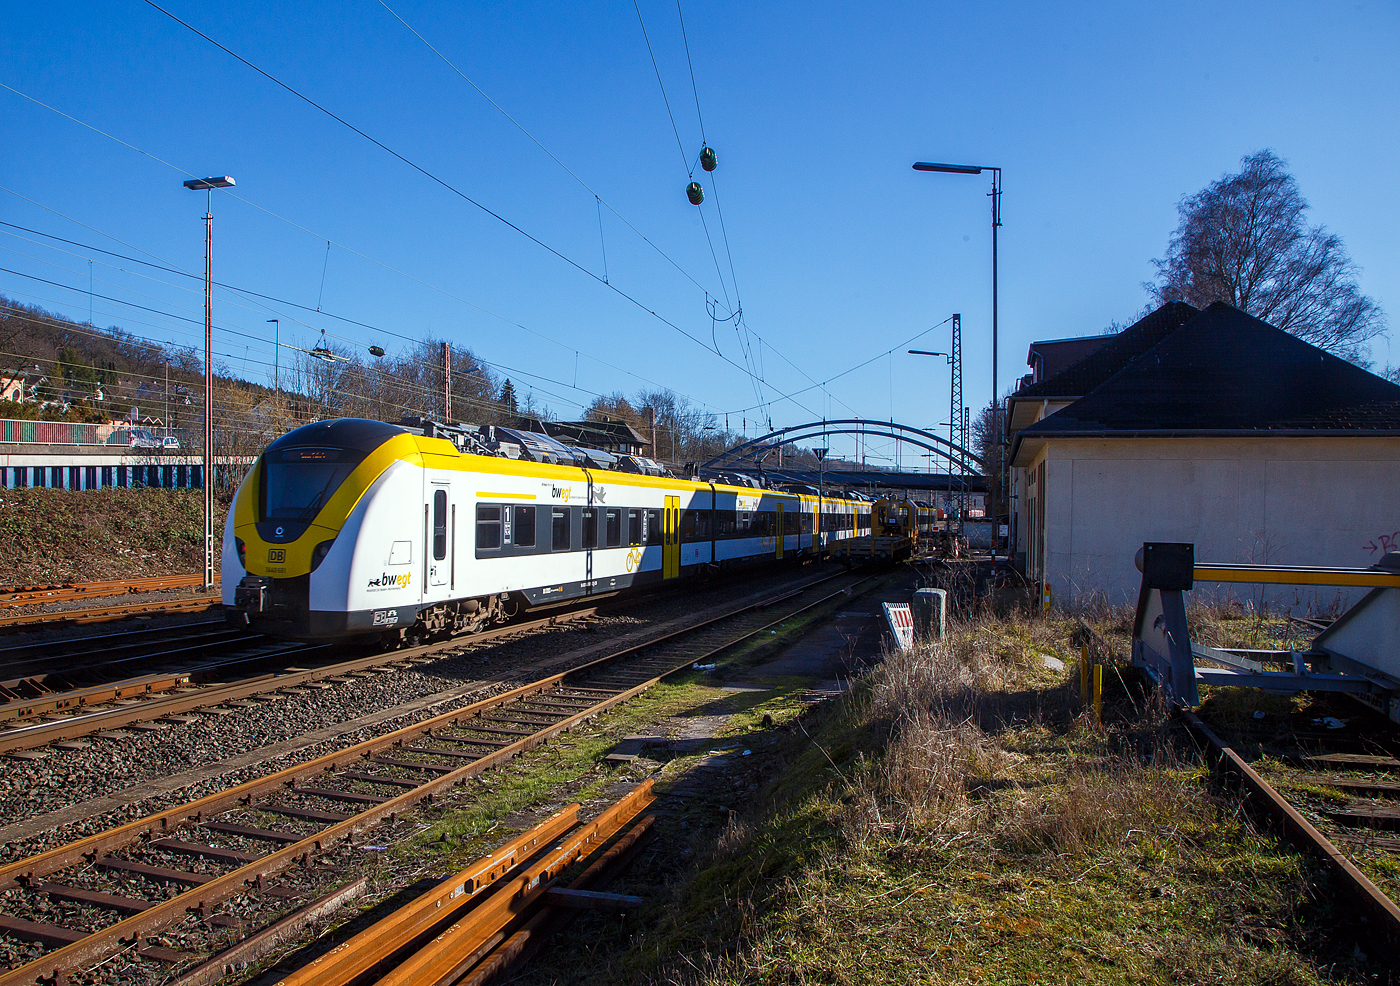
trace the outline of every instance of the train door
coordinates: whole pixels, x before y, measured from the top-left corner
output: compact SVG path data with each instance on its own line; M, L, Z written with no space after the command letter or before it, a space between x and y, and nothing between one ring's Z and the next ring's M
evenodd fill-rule
M784 503L776 503L776 516L775 520L776 528L776 546L775 557L781 560L784 556Z
M663 579L679 577L680 571L680 512L678 496L666 496L663 520Z
M433 595L442 595L445 587L455 580L454 520L449 485L435 482L430 486L428 536L425 554L428 567L428 592Z

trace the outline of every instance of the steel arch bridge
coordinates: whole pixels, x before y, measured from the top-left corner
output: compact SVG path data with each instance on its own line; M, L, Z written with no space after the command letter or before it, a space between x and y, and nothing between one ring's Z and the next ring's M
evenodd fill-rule
M848 434L894 439L926 450L947 460L950 472L956 470L966 475L985 465L983 459L965 448L924 430L897 423L862 419L835 419L807 423L783 428L729 449L700 466L700 473L718 472L739 467L740 463L753 457L755 453L821 436Z

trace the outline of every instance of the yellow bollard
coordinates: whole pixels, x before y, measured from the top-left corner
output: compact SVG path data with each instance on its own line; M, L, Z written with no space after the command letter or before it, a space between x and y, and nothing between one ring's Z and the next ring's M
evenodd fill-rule
M1093 701L1095 722L1101 725L1102 719L1103 665L1095 665L1093 676Z
M1087 645L1081 645L1081 658L1079 667L1080 675L1080 695L1081 707L1089 703L1089 657Z
M1042 596L1042 612L1048 612L1051 608L1051 587L1047 580L1043 583Z

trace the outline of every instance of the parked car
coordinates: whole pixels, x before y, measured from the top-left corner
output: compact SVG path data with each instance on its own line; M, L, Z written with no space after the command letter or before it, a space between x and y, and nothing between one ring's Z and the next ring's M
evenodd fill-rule
M157 449L162 447L162 440L147 429L141 428L126 428L114 430L107 439L107 445L131 448L142 448Z
M161 447L166 450L178 450L181 446L178 437L166 435L161 440Z

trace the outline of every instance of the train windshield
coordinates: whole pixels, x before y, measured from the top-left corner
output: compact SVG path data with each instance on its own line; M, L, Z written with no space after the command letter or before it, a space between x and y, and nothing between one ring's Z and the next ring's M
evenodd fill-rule
M364 457L366 453L357 450L341 448L288 448L269 451L264 458L260 484L260 520L267 521L310 522Z

